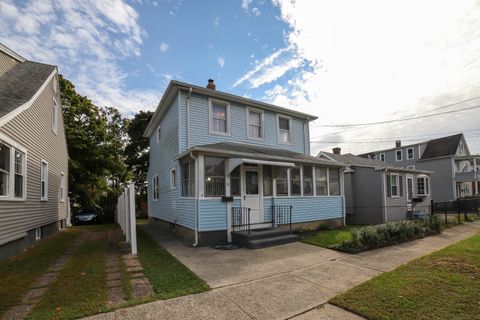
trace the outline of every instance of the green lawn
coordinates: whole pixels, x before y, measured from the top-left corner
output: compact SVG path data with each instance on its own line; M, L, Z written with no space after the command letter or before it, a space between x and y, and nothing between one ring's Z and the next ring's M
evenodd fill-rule
M0 290L0 316L11 306L18 302L23 295L38 277L44 273L51 263L52 263L58 258L73 244L74 240L78 234L75 230L69 230L58 233L49 239L41 241L38 245L27 250L23 253L17 256L0 263L0 277L1 281Z
M328 230L322 230L312 234L306 236L301 239L302 242L310 244L328 248L335 244L339 244L343 241L350 240L351 238L351 230L355 228L361 228L358 226L344 226L346 227L336 229Z
M139 258L144 270L145 274L153 286L157 299L166 299L193 293L203 292L209 289L208 285L163 248L140 229L137 229L138 253Z
M331 303L370 319L480 319L480 233L472 237L432 254L413 261L390 272L382 274L332 299Z
M87 240L75 251L65 267L60 273L57 280L50 288L35 307L29 317L33 319L69 319L76 318L108 310L105 305L107 292L105 268L105 261L107 249L106 232L100 232L93 240Z

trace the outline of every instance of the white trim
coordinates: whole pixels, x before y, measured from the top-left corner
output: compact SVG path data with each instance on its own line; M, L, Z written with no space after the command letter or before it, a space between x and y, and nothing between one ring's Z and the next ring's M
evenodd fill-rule
M429 196L431 192L430 189L431 187L430 182L430 178L428 175L424 175L422 174L423 175L419 175L416 177L417 187L417 195L420 196ZM424 182L424 192L422 193L419 192L418 183L418 182L421 178ZM426 192L427 191L429 192Z
M292 117L284 115L277 114L276 116L277 122L277 140L278 144L289 145L293 144L292 143L293 137L293 128ZM279 123L280 119L288 119L289 121L289 140L290 141L286 142L281 141L280 136L280 130L279 126L280 122Z
M12 50L1 43L0 44L0 51L1 51L13 58L19 61L20 62L24 62L27 60L21 56L17 53Z
M390 178L390 197L393 198L400 198L400 193L401 195L400 188L400 174L396 173L391 173L389 174ZM396 182L396 195L393 194L393 188L392 177L395 176L397 177Z
M156 137L156 144L159 144L161 140L161 125L159 125L156 129L155 133Z
M407 160L410 160L415 159L414 148L412 147L408 147L410 148L406 148L406 156ZM413 151L412 152L412 157L409 157L409 150Z
M53 78L53 82L52 84L54 93L56 94L58 91L58 77L56 74Z
M259 141L263 141L265 137L265 132L264 127L265 129L264 120L264 111L262 110L250 107L246 107L246 135L247 139L255 140ZM257 113L261 115L260 131L261 137L256 137L250 136L249 126L250 126L249 120L249 116L250 112Z
M58 136L58 115L59 111L58 104L55 97L53 97L52 100L53 100L51 116L51 124L52 130L56 136L57 134Z
M416 170L415 167L415 165L410 165L406 167L408 168L406 169L412 170Z
M7 145L10 149L10 161L9 180L9 184L6 196L0 196L0 201L26 201L27 195L27 159L28 154L27 149L9 137L1 133L0 134L0 141ZM22 197L15 197L15 184L14 180L15 174L15 151L18 151L24 154L23 171L23 184Z
M154 201L158 201L159 197L159 178L158 180L159 175L157 174L156 174L152 177L152 200ZM158 192L155 192L156 191Z
M170 189L176 189L177 185L177 179L176 168L172 168L170 171Z
M384 162L385 162L385 153L379 153L379 160ZM383 156L383 160L382 161L382 156Z
M50 82L53 76L57 73L57 69L55 68L47 79L43 84L37 91L29 101L18 107L13 110L7 114L0 118L0 127L14 118L22 112L26 110L31 107L36 100L41 94L45 89Z
M395 153L395 160L396 162L403 161L403 149L396 149L394 155ZM398 159L397 154L398 151L400 151L400 155L401 155L400 159Z
M208 99L209 113L209 133L215 135L230 136L231 134L230 108L230 104L229 102L211 98ZM225 105L226 107L226 132L214 131L213 128L213 104L214 102L220 104Z
M48 176L49 172L48 167L48 163L46 160L42 159L41 161L40 176L40 200L43 201L48 201ZM45 196L42 196L42 182L44 182L45 190ZM46 173L45 178L43 181L42 179L44 175L44 165L46 165Z
M414 179L413 175L409 174L407 174L406 177L405 190L405 194L407 201L407 205L412 202L412 200L414 197L415 199L415 194ZM412 182L412 199L410 199L409 200L408 187L408 181L411 180Z
M65 173L63 172L61 172L60 179L60 202L65 202Z
M42 238L42 231L41 227L37 227L35 230L35 240L38 241Z

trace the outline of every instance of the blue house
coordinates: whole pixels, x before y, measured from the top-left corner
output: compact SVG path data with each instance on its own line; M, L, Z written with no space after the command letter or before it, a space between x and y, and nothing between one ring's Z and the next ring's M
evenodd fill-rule
M180 236L193 245L209 245L239 240L238 235L246 232L256 234L258 238L274 238L285 241L293 238L280 232L284 229L313 228L321 224L343 225L345 216L343 189L343 164L339 162L310 156L309 122L317 118L311 115L215 90L214 80L210 80L206 88L176 81L170 82L144 134L150 140L150 162L148 176L148 206L150 219ZM266 231L266 235L261 236L258 230Z

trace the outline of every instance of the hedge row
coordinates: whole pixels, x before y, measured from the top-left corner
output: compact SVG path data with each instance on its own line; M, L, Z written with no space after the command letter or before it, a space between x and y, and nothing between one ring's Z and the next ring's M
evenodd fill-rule
M355 253L410 241L431 235L440 233L442 229L440 219L435 215L431 215L426 218L421 220L405 220L364 227L364 228L351 230L352 236L351 240L344 241L340 244L333 246L334 249L350 253Z

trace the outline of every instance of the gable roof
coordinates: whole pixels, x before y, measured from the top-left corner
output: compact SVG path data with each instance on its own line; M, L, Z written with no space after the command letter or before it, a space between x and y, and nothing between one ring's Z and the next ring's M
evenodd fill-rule
M198 151L208 152L238 156L248 156L254 158L258 158L282 161L286 161L328 165L332 166L345 167L343 163L335 161L320 159L317 157L287 150L279 148L274 148L239 142L221 142L218 143L194 146L183 153L177 158L181 158L191 152Z
M456 154L458 146L463 137L463 134L451 135L453 136L444 137L428 141L426 148L421 157L422 160L442 157L449 156L453 156Z
M30 61L26 61L17 64L0 77L0 119L11 113L11 112L24 105L32 99L56 69L55 66ZM0 125L2 124L0 120Z
M309 121L315 120L319 117L290 109L251 99L221 91L208 89L200 86L174 80L171 80L164 93L150 122L145 131L144 136L149 137L158 125L162 117L166 112L173 101L176 98L178 90L183 90L191 93L195 93L206 96L240 104L252 107L256 107L261 109L274 111L283 114L306 119Z
M432 173L429 171L420 170L412 169L406 169L402 167L398 167L391 164L383 161L366 158L354 155L350 153L341 155L325 152L320 152L318 156L324 156L346 164L346 165L351 166L370 167L379 170L383 169L387 169L390 171L397 171L417 173Z

